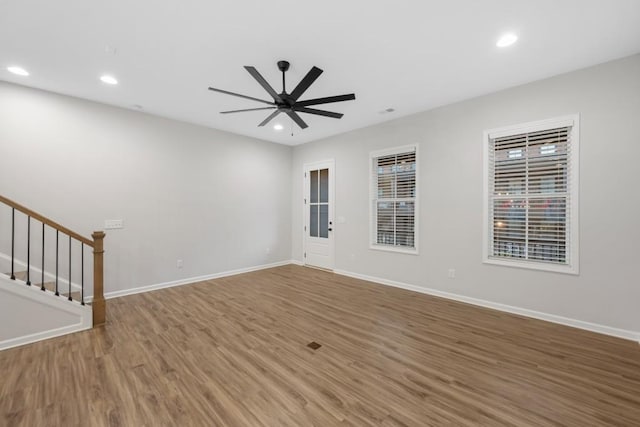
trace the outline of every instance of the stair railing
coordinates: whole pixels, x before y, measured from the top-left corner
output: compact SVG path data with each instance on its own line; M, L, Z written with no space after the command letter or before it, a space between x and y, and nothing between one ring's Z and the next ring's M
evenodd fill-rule
M56 239L55 248L55 295L60 297L59 278L59 245L61 233L68 237L68 299L73 301L72 294L72 241L74 240L80 243L80 284L81 290L80 303L85 306L84 283L84 249L85 245L93 249L93 297L91 302L94 327L105 324L106 310L104 295L103 267L104 241L105 233L101 231L92 232L92 239L87 238L57 223L34 211L23 206L18 203L0 195L0 202L11 208L11 269L10 278L15 281L15 245L16 239L15 235L16 211L27 216L27 256L26 285L31 287L31 270L32 266L31 253L31 226L32 220L39 221L41 225L42 235L42 251L40 263L41 271L41 289L46 292L45 283L45 230L47 226L55 230Z

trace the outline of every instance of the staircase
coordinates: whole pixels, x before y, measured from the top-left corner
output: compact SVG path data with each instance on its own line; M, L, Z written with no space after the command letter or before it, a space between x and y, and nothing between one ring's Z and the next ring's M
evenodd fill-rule
M62 334L99 326L105 323L106 311L103 288L103 241L105 234L101 231L93 232L91 240L5 197L0 194L0 350ZM93 296L87 296L88 289Z
M80 301L81 305L85 305L83 292L79 290L75 290L76 286L72 282L72 290L70 291L63 286L61 291L59 289L59 296L65 297L69 300L74 301ZM50 281L42 283L31 283L31 285L38 286L46 291L55 293L56 291L55 281ZM20 281L27 283L27 271L14 272L15 280ZM8 272L4 274L11 277L11 273ZM91 303L87 301L86 305L91 305Z

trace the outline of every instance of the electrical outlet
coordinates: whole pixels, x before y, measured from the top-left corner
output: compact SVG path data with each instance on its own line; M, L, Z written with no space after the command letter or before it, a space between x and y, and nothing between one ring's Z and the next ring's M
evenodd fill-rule
M177 261L177 267L178 269L182 269L183 267L183 260L179 259Z
M448 270L448 277L452 279L455 278L456 271L454 271L456 270L452 268Z
M267 247L266 250L266 254L270 254L271 252L271 251L270 247Z

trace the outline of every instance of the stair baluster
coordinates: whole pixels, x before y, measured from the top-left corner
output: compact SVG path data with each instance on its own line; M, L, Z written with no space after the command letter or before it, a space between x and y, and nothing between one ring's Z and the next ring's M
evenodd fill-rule
M72 301L71 289L72 277L71 261L72 257L72 243L71 236L69 236L69 264L68 285L68 301Z
M30 230L31 216L28 216L27 227L27 264L26 281L26 285L31 286L30 275Z
M81 247L81 305L85 305L84 298L84 243L80 241Z
M45 224L43 221L42 226L42 247L41 268L41 289L42 291L46 291L44 278L45 274Z
M55 262L55 296L59 296L58 282L59 252L59 232L60 231L56 230L56 248L55 253L56 251Z
M105 324L106 310L104 296L104 267L103 262L105 232L99 231L94 232L91 240L15 202L0 195L0 203L7 205L11 208L11 269L10 278L15 281L17 276L24 281L26 273L26 284L32 286L31 275L31 223L33 218L42 224L41 237L42 250L40 258L41 271L39 276L41 281L40 286L41 291L54 290L56 296L64 295L64 291L60 287L60 276L61 272L60 267L60 233L69 237L68 286L68 300L74 301L72 294L73 265L77 265L71 260L74 254L73 245L74 239L80 242L80 301L81 305L86 305L85 301L84 284L85 280L84 257L85 245L93 249L93 295L91 304L93 316L93 326L99 326ZM27 240L26 255L26 272L16 272L15 263L23 264L20 258L16 258L16 210L27 217L26 236ZM45 281L47 276L53 276L46 269L46 261L45 257L46 247L46 225L55 230L56 235L55 244L55 289L51 289ZM18 252L22 251L19 245ZM22 239L21 234L18 239Z
M12 208L12 227L11 248L11 277L10 275L11 280L15 280L14 262L15 242L15 208Z

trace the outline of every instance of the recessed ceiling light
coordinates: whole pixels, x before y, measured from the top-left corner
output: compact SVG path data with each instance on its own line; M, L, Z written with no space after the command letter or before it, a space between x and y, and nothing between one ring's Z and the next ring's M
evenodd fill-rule
M518 39L517 35L513 33L506 33L499 38L496 44L497 47L506 47L511 45L515 43Z
M280 131L284 128L282 124L276 124L272 127L277 131Z
M7 70L12 73L17 75L24 76L29 76L29 72L22 68L17 66L9 66L11 67L7 67Z
M105 48L105 53L109 55L116 55L117 53L117 48L113 46L109 45L106 45Z
M108 75L104 75L100 77L100 80L104 83L112 85L116 85L118 84L118 80L112 76Z

